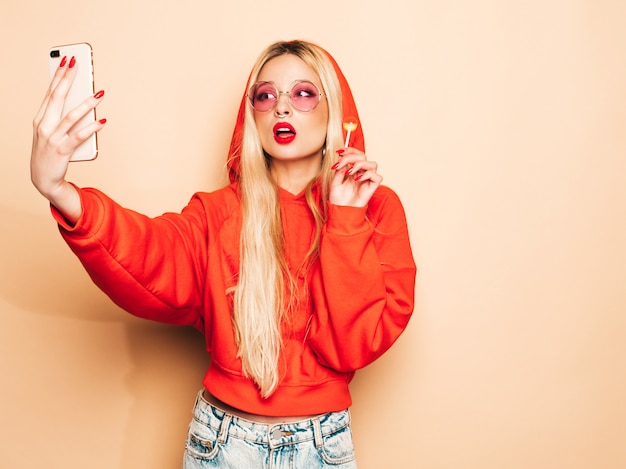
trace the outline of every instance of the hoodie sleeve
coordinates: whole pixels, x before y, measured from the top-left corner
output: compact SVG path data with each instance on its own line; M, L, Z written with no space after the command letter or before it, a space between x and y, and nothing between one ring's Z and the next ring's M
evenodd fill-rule
M393 344L406 327L413 311L416 269L411 250L404 210L397 195L387 187L380 187L366 208L345 207L330 205L328 220L322 235L320 260L325 303L324 307L317 306L311 329L310 340L321 363L338 371L352 371L364 367L378 358Z
M52 214L58 223L61 234L71 249L77 256L96 285L108 295L117 305L136 316L170 324L191 325L202 330L201 306L207 255L206 217L202 202L195 196L181 214L165 214L159 217L151 218L120 206L100 191L93 189L79 189L84 212L74 226L69 225L60 212L52 207Z

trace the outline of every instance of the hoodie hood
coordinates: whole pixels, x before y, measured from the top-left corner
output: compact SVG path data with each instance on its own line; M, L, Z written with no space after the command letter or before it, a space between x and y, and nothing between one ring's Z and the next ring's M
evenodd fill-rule
M343 122L349 117L355 117L359 125L356 130L352 131L350 137L350 146L365 152L365 147L361 121L360 121L356 105L347 81L335 59L324 49L316 45L330 60L337 75L342 95L342 102ZM247 88L243 94L238 113L231 141L227 165L229 178L231 183L239 180L239 172L244 119L245 115L245 109L247 105ZM342 128L343 134L345 139L347 131Z

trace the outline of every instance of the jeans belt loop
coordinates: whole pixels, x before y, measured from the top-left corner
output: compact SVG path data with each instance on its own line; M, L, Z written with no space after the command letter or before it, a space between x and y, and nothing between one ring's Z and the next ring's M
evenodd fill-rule
M314 433L314 440L316 448L319 449L323 447L323 443L321 427L320 419L318 417L314 417L316 418L311 419L312 421Z
M226 442L228 431L232 418L231 414L226 413L223 417L219 430L217 439L218 443L224 444Z

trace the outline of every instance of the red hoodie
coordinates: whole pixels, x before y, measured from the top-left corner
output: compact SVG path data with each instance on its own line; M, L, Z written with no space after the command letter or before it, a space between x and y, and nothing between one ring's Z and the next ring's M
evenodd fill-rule
M237 183L211 193L196 193L180 214L168 213L153 219L120 206L97 189L79 189L84 213L74 226L69 226L59 212L52 209L64 238L96 284L119 306L137 316L170 324L194 326L204 334L211 361L203 382L210 393L227 404L246 412L263 415L282 416L317 414L346 409L352 404L348 385L355 371L374 361L391 346L406 327L413 310L416 267L412 256L404 211L396 194L388 188L380 186L366 207L358 208L329 205L327 221L323 227L319 257L306 277L297 276L301 300L285 320L282 328L283 346L279 363L280 382L275 392L267 399L262 398L255 384L244 376L237 349L232 321L232 287L236 286L239 270L239 238L241 227L241 210ZM279 188L287 264L295 275L313 239L315 224L303 194L294 195ZM348 86L341 74L342 86Z

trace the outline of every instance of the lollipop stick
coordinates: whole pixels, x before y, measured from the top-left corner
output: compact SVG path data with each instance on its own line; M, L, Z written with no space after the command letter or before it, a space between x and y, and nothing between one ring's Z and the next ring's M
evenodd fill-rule
M344 147L347 148L349 144L351 134L351 130L347 130L347 133Z

